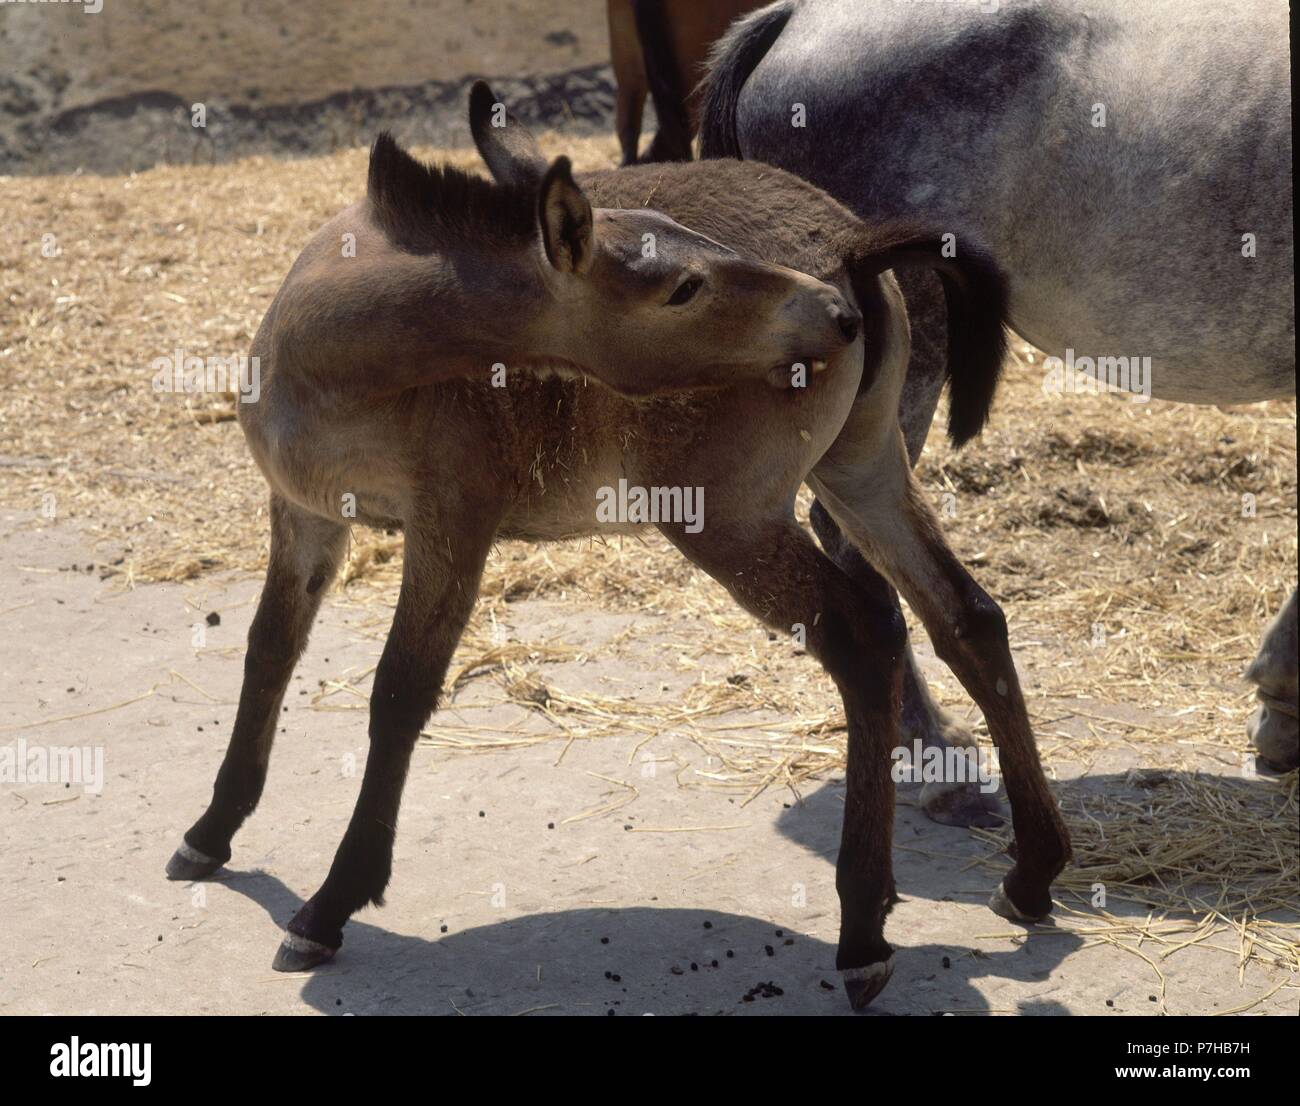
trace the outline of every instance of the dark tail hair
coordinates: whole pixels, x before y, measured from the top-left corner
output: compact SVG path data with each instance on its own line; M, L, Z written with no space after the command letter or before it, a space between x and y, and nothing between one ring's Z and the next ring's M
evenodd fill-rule
M688 161L692 158L692 132L679 65L673 50L664 0L632 0L632 8L649 88L658 122L658 129L647 152L640 160L647 162Z
M864 316L881 297L877 278L884 270L914 267L933 269L942 280L947 308L948 350L946 377L949 387L948 435L954 446L960 447L979 434L988 420L1007 349L1005 322L1008 299L1006 276L981 248L963 243L958 256L944 257L944 240L940 234L901 225L854 236L844 253L844 263Z
M794 10L796 0L783 0L735 21L711 50L703 87L700 115L701 158L742 158L736 125L736 114L740 93L746 81L781 33Z

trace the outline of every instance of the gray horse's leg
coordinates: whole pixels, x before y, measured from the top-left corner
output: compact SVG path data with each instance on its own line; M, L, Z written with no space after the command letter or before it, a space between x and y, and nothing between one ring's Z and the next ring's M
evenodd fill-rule
M1293 590L1289 601L1268 629L1258 655L1247 669L1246 678L1256 685L1260 705L1248 722L1247 730L1261 760L1276 770L1288 771L1300 764L1300 724L1297 707L1298 685L1300 681L1300 650L1298 646L1297 592Z
M933 273L907 270L895 274L906 298L912 333L912 352L899 405L899 420L913 468L921 455L940 397L947 355L946 305L941 284ZM900 735L905 748L919 740L924 747L973 747L977 742L968 728L951 717L932 697L908 643L904 656ZM1002 823L996 794L983 794L977 782L933 782L923 784L920 806L928 817L943 824L962 826L988 826ZM841 570L874 593L886 583L843 535L820 503L813 503L812 526L827 553Z

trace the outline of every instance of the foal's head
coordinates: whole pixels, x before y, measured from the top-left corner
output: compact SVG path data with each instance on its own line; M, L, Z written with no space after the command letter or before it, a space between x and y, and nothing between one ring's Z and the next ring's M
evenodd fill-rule
M500 327L511 328L521 357L580 369L632 395L761 379L776 387L790 387L796 363L814 372L856 339L862 322L856 309L831 285L789 269L747 258L651 209L593 209L563 156L547 165L529 132L497 102L487 85L479 81L471 94L471 129L495 183L420 165L383 135L372 153L369 200L388 236L405 250L448 253L447 239L457 237L455 277L488 293L496 286L504 298Z

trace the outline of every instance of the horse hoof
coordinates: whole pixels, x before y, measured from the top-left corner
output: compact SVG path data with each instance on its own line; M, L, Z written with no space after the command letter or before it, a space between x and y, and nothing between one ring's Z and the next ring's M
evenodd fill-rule
M948 826L994 828L1004 824L996 794L982 791L979 784L968 782L963 783L931 781L923 786L920 796L920 805L924 814L932 821Z
M1262 703L1247 722L1247 732L1260 760L1271 770L1284 773L1296 768L1300 760L1300 725L1295 717Z
M166 875L169 880L178 881L195 881L204 879L221 867L225 861L207 855L182 842L167 864Z
M291 972L307 971L331 959L337 950L315 941L292 933L286 932L272 965L274 971Z
M846 993L852 1009L858 1011L866 1008L870 1003L884 988L892 975L894 959L892 954L887 960L875 963L863 968L846 969L841 972Z
M1022 911L1015 905L1006 891L1004 881L995 889L990 898L988 905L993 912L1009 920L1026 924L1033 924L1041 921L1050 915L1050 906L1040 914L1029 914Z

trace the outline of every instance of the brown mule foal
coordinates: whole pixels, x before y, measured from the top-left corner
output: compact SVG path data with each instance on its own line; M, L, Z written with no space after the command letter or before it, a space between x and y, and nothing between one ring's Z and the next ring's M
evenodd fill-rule
M867 228L813 186L757 163L717 162L634 168L574 178L543 163L530 137L480 84L471 100L471 129L497 183L451 184L389 143L376 145L368 199L329 223L293 268L254 340L264 368L261 401L241 409L241 426L272 488L272 549L266 585L253 623L236 725L208 809L187 834L167 870L174 879L204 878L231 857L231 838L262 794L278 706L324 589L339 565L347 531L338 504L349 496L358 521L406 530L401 591L370 699L370 751L355 809L326 880L290 922L274 966L305 970L333 956L352 912L381 900L389 877L398 806L413 746L435 703L494 538L537 540L635 531L636 523L601 521L595 509L601 490L614 485L707 490L704 525L667 518L656 523L669 540L771 628L800 634L842 692L848 725L846 807L836 880L842 911L838 960L852 1005L865 1006L888 981L894 960L882 928L893 899L891 751L897 748L904 628L889 587L846 575L794 520L793 502L807 480L842 532L905 595L984 712L1003 757L1019 852L1016 866L991 904L1009 917L1040 917L1051 907L1049 884L1068 858L1068 839L1042 774L1006 645L1005 620L950 554L911 474L895 414L911 345L906 310L890 269L915 263L938 269L950 283L950 432L962 442L984 424L1004 349L1002 279L976 251L945 259L937 235L905 227ZM347 228L362 228L363 256L340 259L333 245ZM584 382L586 375L651 394L639 401ZM489 232L489 211L518 221L509 233ZM726 385L686 392L686 379Z

